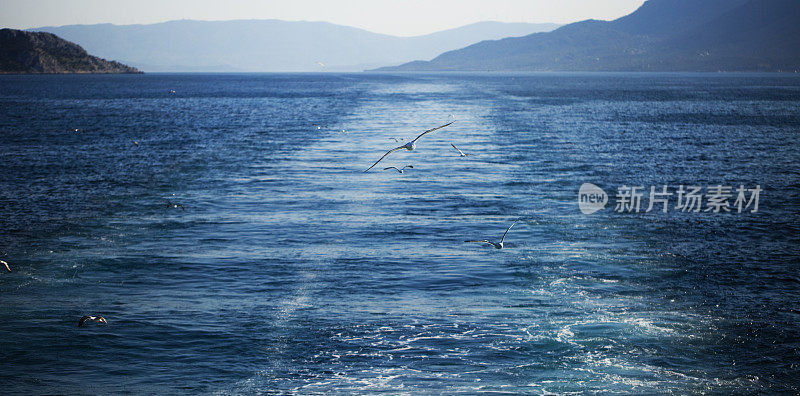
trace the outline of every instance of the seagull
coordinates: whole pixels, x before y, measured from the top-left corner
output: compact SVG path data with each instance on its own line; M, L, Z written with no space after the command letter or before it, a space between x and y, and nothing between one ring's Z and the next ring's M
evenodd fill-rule
M90 321L100 323L105 323L108 327L108 323L107 321L104 317L100 316L84 316L80 318L78 325L80 328L86 321Z
M375 166L387 156L392 153L399 150L405 149L409 151L413 151L416 147L416 141L420 139L423 136L427 134L443 128L449 126L456 121L451 121L451 122L435 128L426 131L421 134L411 141L402 146L400 146L389 151L385 154L377 161L371 166L363 172L367 172Z
M10 267L8 263L2 260L0 260L0 264L4 265L7 271L10 272L11 272L11 271Z
M315 62L323 68L325 68L326 67L324 63L319 61Z
M403 169L399 169L396 167L389 167L382 169L385 170L394 169L400 173L401 174L405 173L404 172L404 169L408 168L412 169L415 168L411 165L407 165L402 168Z
M461 157L466 157L470 155L471 154L466 154L458 148L453 144L451 142L451 146L459 152Z
M486 243L491 245L495 248L498 249L502 249L504 246L504 239L509 230L520 220L518 219L517 219L508 228L501 239L499 243L492 242L488 240L475 240L465 241L465 243Z
M170 201L168 201L167 206L167 208L181 208L181 210L185 210L184 206L182 204L178 203L174 203Z
M317 130L321 130L322 127L321 126L317 124L313 124L313 126L315 126Z
M133 144L138 147L139 147L139 142L137 141L133 141Z
M80 131L80 129L76 129L78 128L74 129L74 133L75 131L76 133Z
M174 94L177 92L174 90L169 90L169 94Z

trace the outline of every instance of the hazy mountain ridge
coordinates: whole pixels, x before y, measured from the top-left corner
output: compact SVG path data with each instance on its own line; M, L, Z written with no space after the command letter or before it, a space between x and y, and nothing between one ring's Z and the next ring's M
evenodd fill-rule
M51 32L80 44L93 53L110 58L119 59L149 71L355 71L405 62L416 59L430 59L443 52L485 40L511 36L522 36L535 32L552 30L560 25L540 24L483 22L421 36L399 37L375 33L361 29L322 22L292 22L276 20L197 21L182 20L146 25L73 25L58 27L43 27L30 30ZM324 68L316 62L326 64Z
M29 32L11 29L0 29L0 73L40 74L89 73L141 73L136 69L115 61L109 61L90 55L80 46L62 39L51 33L39 32Z
M564 26L552 32L480 43L458 50L445 53L428 62L413 62L398 66L379 69L385 71L719 71L765 71L794 70L800 68L800 0L648 0L635 12L613 21L584 21Z

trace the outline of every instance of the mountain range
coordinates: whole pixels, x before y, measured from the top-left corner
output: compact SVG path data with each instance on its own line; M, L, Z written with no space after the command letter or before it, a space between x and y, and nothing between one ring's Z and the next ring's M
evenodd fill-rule
M633 13L613 21L588 20L567 25L550 32L486 41L444 53L430 61L414 61L399 66L377 69L383 71L736 71L792 71L800 69L800 0L649 0Z
M36 28L29 30L49 32L76 43L95 55L124 62L149 72L286 72L327 71L361 71L365 69L398 64L418 59L430 59L444 52L486 40L515 36L523 36L536 32L550 31L561 25L545 24L482 22L421 36L401 37L379 34L356 28L337 25L325 22L295 22L275 20L253 20L209 21L180 20L146 25L124 25L102 24Z
M0 73L4 74L11 73L47 74L60 73L140 73L136 69L114 61L109 61L90 55L80 46L62 39L50 33L42 32L29 32L11 29L0 29Z

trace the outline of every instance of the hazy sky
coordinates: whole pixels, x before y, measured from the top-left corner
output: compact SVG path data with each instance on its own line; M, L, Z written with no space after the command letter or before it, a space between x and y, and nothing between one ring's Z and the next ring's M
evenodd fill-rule
M77 24L112 23L117 24L144 24L180 19L215 20L244 19L270 19L324 21L366 29L374 32L405 36L424 34L480 21L491 20L509 22L551 22L564 23L587 19L614 19L629 13L639 7L645 0L284 0L280 1L262 0L129 0L125 1L101 0L0 0L0 27L23 28Z

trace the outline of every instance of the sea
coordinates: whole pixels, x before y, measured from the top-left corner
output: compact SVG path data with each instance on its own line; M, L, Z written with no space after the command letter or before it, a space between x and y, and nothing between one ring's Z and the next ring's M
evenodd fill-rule
M800 78L793 74L574 73L372 74L153 74L137 75L0 75L0 257L12 271L0 267L0 385L6 394L749 394L800 392ZM393 152L368 172L364 171L389 150L450 121L456 122L417 139L416 149ZM83 315L102 315L108 323L77 323ZM512 222L501 249L467 240L499 241ZM587 185L593 197L578 194Z

